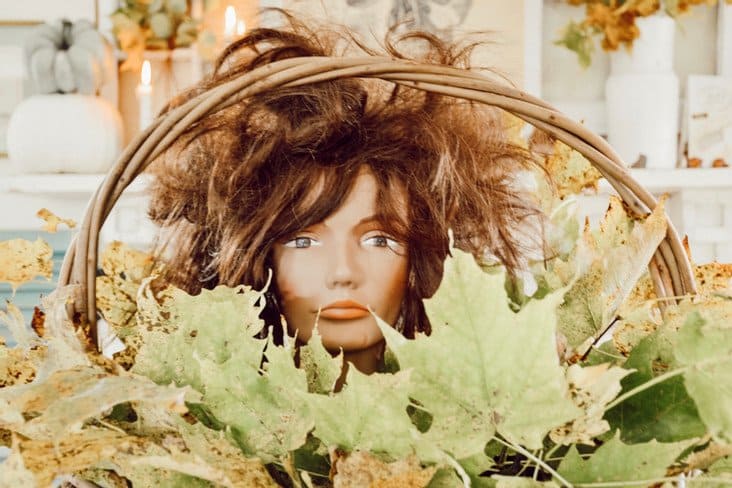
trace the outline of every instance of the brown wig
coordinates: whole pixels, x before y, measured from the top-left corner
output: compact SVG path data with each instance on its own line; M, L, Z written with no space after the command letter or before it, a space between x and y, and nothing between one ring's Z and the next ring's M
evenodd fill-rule
M453 231L456 246L472 252L480 261L492 255L512 272L519 265L523 248L518 225L535 210L512 183L514 174L532 161L526 151L507 142L496 126L495 112L483 106L385 82L352 78L335 80L291 88L278 88L242 101L201 120L155 163L150 214L154 222L168 230L170 239L159 244L169 262L167 279L192 294L220 284L231 286L244 283L261 289L267 281L273 246L309 226L321 222L341 206L364 165L378 183L377 211L386 228L407 244L409 268L408 290L402 307L401 332L412 339L416 332L431 332L421 299L434 294L442 278L444 260L449 252L448 229ZM172 102L172 107L233 77L275 61L293 57L334 55L333 35L308 29L291 18L289 29L255 29L229 46L218 61L212 77ZM385 55L405 59L399 48L402 42L421 43L419 61L466 68L469 50L446 44L427 33L411 33L386 42ZM398 209L406 195L408 216L405 222ZM269 308L264 320L279 320L278 310Z

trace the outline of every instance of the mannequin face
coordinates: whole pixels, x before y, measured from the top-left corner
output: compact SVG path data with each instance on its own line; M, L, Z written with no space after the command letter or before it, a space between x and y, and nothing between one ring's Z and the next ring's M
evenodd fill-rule
M322 222L305 229L274 246L274 270L281 308L291 333L297 332L298 339L302 342L309 340L316 322L325 347L331 351L357 352L372 348L382 341L383 337L368 308L392 326L397 320L406 289L408 269L408 256L404 244L399 242L375 219L377 187L374 177L365 170L357 178L351 192L342 206Z

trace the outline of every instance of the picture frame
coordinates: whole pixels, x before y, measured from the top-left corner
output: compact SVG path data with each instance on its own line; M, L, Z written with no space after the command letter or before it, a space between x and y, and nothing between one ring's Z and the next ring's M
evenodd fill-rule
M5 136L12 111L20 103L24 96L25 91L24 86L24 80L26 79L23 49L19 46L0 45L0 157L5 157L7 153L6 140Z
M697 160L691 166L712 167L715 161L721 160L728 164L732 163L732 78L727 76L711 75L689 75L687 83L686 112L687 161Z
M96 26L98 22L98 0L64 0L63 2L47 0L25 0L21 2L6 2L0 10L0 26L22 26L33 25L53 20L59 18L67 18L71 20L87 19L93 21Z

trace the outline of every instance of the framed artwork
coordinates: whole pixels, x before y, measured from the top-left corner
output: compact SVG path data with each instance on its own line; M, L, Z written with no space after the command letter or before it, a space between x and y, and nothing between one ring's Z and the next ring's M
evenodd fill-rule
M703 167L711 167L715 160L722 160L728 165L732 163L732 79L728 77L711 75L693 75L688 77L687 88L687 98L686 117L688 144L687 152L689 161L695 159Z
M9 1L3 2L3 6L0 10L0 26L31 25L61 18L67 18L71 20L85 19L92 20L96 25L98 21L97 8L97 0L25 0L20 2L13 2Z
M22 100L24 93L24 85L25 73L23 49L19 46L14 46L0 45L0 157L4 156L7 151L5 135L10 115L17 104Z
M390 27L396 25L406 30L423 30L434 34L443 39L450 40L469 38L486 42L474 50L471 62L475 67L488 67L497 72L500 78L509 80L517 86L524 86L525 70L524 60L526 4L533 5L535 0L338 0L325 2L321 0L285 0L282 6L308 18L333 22L347 27L356 33L368 44L374 44L382 40ZM528 17L535 18L532 11Z

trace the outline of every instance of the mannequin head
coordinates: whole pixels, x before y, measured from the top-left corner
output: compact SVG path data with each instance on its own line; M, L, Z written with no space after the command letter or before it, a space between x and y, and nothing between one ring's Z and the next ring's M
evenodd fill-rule
M168 280L191 293L220 284L264 287L270 270L275 272L264 320L273 325L283 314L292 333L304 340L309 338L316 320L327 348L359 351L382 339L374 320L362 310L370 308L407 337L431 330L421 299L431 296L439 285L449 247L448 230L452 230L456 246L472 252L479 260L495 259L513 270L522 251L516 230L521 220L535 211L512 185L512 176L531 161L523 149L510 145L496 128L494 112L470 103L384 82L351 78L294 87L271 89L204 118L156 161L150 216L166 230L170 239L159 244L169 257ZM294 56L334 55L321 30L316 33L294 23L289 30L254 30L227 48L213 77L175 102L179 102L267 63ZM466 53L424 34L411 36L423 44L421 60L459 66ZM388 56L403 57L395 42L389 45Z

